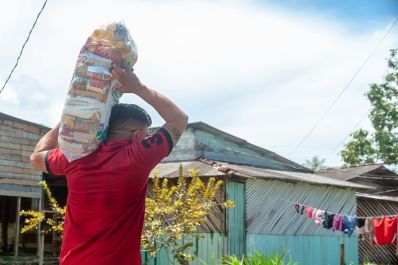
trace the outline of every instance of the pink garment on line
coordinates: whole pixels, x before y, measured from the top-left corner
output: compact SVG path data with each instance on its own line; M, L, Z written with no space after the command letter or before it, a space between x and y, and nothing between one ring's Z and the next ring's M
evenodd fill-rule
M311 207L307 207L306 210L306 215L310 218L312 218L313 210Z
M318 225L322 224L325 219L324 214L325 216L325 211L321 210L317 210L315 215L315 219L314 220L317 225Z
M343 222L343 216L339 215L335 215L333 221L333 231L344 231Z

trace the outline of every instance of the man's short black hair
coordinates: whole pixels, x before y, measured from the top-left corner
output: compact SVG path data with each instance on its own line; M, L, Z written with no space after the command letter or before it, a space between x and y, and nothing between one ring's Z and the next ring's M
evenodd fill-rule
M152 121L148 113L142 108L134 104L130 104L120 103L113 106L111 113L109 124L109 129L112 129L117 123L122 122L123 122L130 119L134 121L136 121L150 127L152 123Z

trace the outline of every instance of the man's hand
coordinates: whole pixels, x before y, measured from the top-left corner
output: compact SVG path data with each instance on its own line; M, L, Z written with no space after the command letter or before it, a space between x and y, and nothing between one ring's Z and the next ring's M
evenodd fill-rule
M142 84L134 73L130 69L122 70L118 65L114 64L114 68L112 72L119 81L123 87L119 91L123 93L133 93L137 95L153 107L166 122L166 123L163 127L170 133L174 146L177 143L186 126L188 121L188 117L178 106L165 96L158 92L149 88Z
M112 74L117 78L120 83L122 87L118 90L123 93L132 93L136 94L139 93L143 86L142 84L138 78L132 71L132 70L127 67L126 68L125 70L121 69L117 64L114 64L113 67Z

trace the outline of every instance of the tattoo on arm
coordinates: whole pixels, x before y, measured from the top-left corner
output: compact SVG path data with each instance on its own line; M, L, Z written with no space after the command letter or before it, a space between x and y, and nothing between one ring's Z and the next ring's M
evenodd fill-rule
M166 123L163 127L169 132L171 136L173 141L173 145L175 146L181 136L181 134L182 134L180 130L167 124Z

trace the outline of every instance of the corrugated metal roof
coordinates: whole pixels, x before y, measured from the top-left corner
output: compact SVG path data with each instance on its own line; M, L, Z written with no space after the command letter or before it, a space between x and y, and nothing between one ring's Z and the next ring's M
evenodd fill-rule
M326 185L357 189L372 189L372 187L345 181L330 178L309 173L305 173L273 170L255 167L253 166L237 165L203 159L196 160L198 161L178 162L174 162L160 163L157 168L161 177L173 178L178 177L180 163L183 167L184 172L188 172L189 167L200 171L200 176L223 176L227 175L232 176L236 176L246 178L263 178L276 179L293 182L304 182L319 185ZM149 176L153 178L153 170Z
M170 162L162 163L158 164L154 170L150 173L150 178L153 178L153 174L155 169L159 170L159 177L173 178L177 178L179 173L179 169L180 165L182 165L184 173L188 175L188 169L193 168L191 169L199 170L200 172L200 176L224 176L225 174L210 165L204 163L199 161L187 161L185 162Z
M398 202L398 197L387 196L377 195L362 193L357 193L356 195L357 197L366 198L374 199L379 200L390 201L394 202Z
M230 168L239 172L239 173L243 173L249 175L253 177L268 178L275 178L285 180L289 180L297 182L306 182L314 184L323 185L339 186L353 188L368 189L372 187L345 181L333 179L328 177L318 175L310 173L303 173L299 172L283 171L267 169L260 168L248 166L243 166L229 165Z
M332 168L320 170L315 173L317 174L340 180L344 180L359 184L370 186L375 188L374 189L365 191L365 193L371 193L376 195L393 196L398 196L398 175L394 172L387 168L382 164L368 164L366 165L359 165L347 167L339 168Z
M295 162L281 156L271 151L256 145L250 143L243 139L223 131L210 125L203 122L192 122L187 125L187 127L196 130L200 130L208 132L217 136L219 136L242 147L246 148L259 154L275 161L286 166L289 166L291 170L295 171L306 172L313 172L313 171ZM153 127L148 131L153 132L160 127Z
M341 180L348 180L362 175L377 169L384 167L383 164L369 164L367 165L359 165L347 167L340 167L321 169L317 171L316 170L316 174L325 176Z

